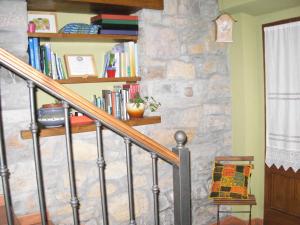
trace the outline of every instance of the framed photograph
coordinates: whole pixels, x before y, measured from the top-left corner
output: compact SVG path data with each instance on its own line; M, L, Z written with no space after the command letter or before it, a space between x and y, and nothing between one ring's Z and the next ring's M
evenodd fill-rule
M28 12L28 23L32 21L35 25L35 32L38 33L57 33L58 29L57 28L57 18L56 13L48 12Z
M96 68L95 64L95 60L93 56L94 55L64 55L66 67L68 74L69 77L82 77L93 76L97 76Z

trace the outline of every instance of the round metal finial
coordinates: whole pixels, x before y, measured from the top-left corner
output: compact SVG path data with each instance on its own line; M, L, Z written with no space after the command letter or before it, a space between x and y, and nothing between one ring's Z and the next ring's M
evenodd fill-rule
M175 139L177 144L177 147L183 147L183 146L187 139L187 137L184 131L179 130L179 131L176 132L174 136Z

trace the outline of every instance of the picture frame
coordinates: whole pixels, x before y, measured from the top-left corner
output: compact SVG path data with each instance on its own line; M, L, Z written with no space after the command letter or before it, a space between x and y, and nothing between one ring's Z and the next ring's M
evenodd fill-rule
M79 55L64 55L65 62L67 71L69 77L80 77L97 76L95 60L93 55L81 55L77 54Z
M56 13L50 12L37 12L29 11L28 14L28 25L29 23L29 22L33 22L35 25L35 32L38 33L56 33L58 32L57 23L57 17Z

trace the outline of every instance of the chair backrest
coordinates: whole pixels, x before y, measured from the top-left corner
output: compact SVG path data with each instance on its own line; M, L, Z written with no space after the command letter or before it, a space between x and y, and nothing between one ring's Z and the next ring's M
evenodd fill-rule
M228 162L235 161L248 162L252 165L252 169L254 169L254 164L253 166L252 161L254 161L254 156L216 156L215 159L215 161L219 163L222 162Z

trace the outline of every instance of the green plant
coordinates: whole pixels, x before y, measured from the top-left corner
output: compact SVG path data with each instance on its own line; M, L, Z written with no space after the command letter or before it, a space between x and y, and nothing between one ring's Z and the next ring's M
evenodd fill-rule
M150 96L141 97L139 93L136 93L135 97L131 99L130 98L130 103L135 103L136 107L139 108L140 104L144 103L143 104L145 105L146 109L149 108L151 112L155 112L161 105L161 103L156 101L152 96L148 97Z

